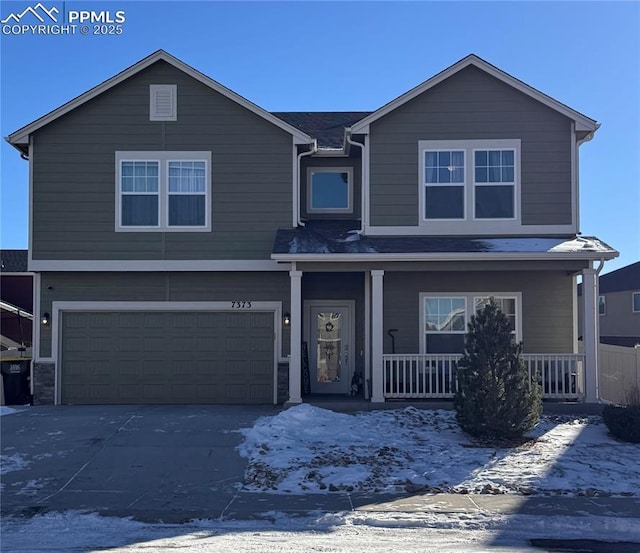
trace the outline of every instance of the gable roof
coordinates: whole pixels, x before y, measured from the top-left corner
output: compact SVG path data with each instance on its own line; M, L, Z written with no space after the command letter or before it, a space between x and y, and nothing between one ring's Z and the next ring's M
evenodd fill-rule
M21 151L26 153L30 134L51 122L94 98L157 62L162 61L166 62L217 92L242 106L292 135L300 143L312 143L312 138L294 126L279 118L241 96L176 58L164 50L158 50L145 58L52 111L14 132L6 138L8 142Z
M640 261L634 263L606 274L599 277L599 289L601 293L614 292L632 290L640 290Z
M355 124L351 128L351 132L355 134L365 132L368 126L375 121L462 70L470 66L474 66L560 113L575 121L577 131L585 131L594 132L600 127L598 122L578 112L510 75L475 55L471 54L456 63L378 109Z
M345 129L372 113L359 111L357 112L273 112L273 114L286 122L299 129L303 132L317 139L318 145L321 149L342 149L344 145L344 141Z

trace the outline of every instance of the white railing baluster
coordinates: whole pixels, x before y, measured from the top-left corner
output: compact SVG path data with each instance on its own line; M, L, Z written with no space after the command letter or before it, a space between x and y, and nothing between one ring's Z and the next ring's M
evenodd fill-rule
M457 354L384 354L383 359L385 396L389 398L415 398L419 399L440 398L452 398L457 388L457 382L455 376L455 367L461 356ZM584 393L583 354L528 354L521 355L531 381L538 374L543 392L543 399L581 399Z

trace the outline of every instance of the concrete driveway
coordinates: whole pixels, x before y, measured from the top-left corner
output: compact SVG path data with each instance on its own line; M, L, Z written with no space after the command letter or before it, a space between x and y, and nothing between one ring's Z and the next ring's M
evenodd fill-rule
M277 408L269 406L43 406L29 408L0 418L2 445L2 515L28 516L45 511L85 510L113 516L129 516L148 521L180 522L194 518L217 518L225 514L242 484L246 461L238 455L235 449L242 439L239 429L249 427L261 416L277 414Z

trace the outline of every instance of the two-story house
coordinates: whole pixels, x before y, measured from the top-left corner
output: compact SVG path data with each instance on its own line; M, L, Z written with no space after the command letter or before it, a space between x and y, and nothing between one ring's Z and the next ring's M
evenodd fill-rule
M640 344L640 261L639 261L603 275L599 276L599 327L600 343L628 347L633 347ZM579 315L581 314L581 306L582 286L578 284L578 299ZM579 336L582 331L582 317L579 316Z
M596 238L580 236L578 201L579 145L592 138L599 124L471 54L373 113L270 113L160 50L57 109L7 137L29 162L30 194L29 270L35 273L34 393L36 402L75 403L276 403L280 398L295 405L307 394L347 394L352 390L377 403L396 398L447 398L453 394L455 364L462 351L466 325L475 311L493 296L512 322L514 339L524 342L525 363L542 377L545 397L597 400L597 270L618 252ZM578 355L576 276L583 278L586 351Z

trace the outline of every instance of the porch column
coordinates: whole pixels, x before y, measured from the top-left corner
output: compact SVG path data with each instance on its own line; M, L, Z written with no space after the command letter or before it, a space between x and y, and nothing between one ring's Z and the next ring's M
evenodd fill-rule
M383 330L383 270L371 270L372 279L371 326L372 330L371 339L372 348L371 365L372 393L371 402L376 403L381 403L385 401L383 390L383 373L384 369L383 354L383 345L384 341Z
M582 271L583 323L583 339L585 359L585 403L599 403L598 370L599 326L598 293L598 275L595 269L589 268Z
M301 347L302 313L301 286L302 271L292 270L290 273L290 302L291 312L290 335L289 385L289 396L288 405L297 404L302 403L301 394Z

